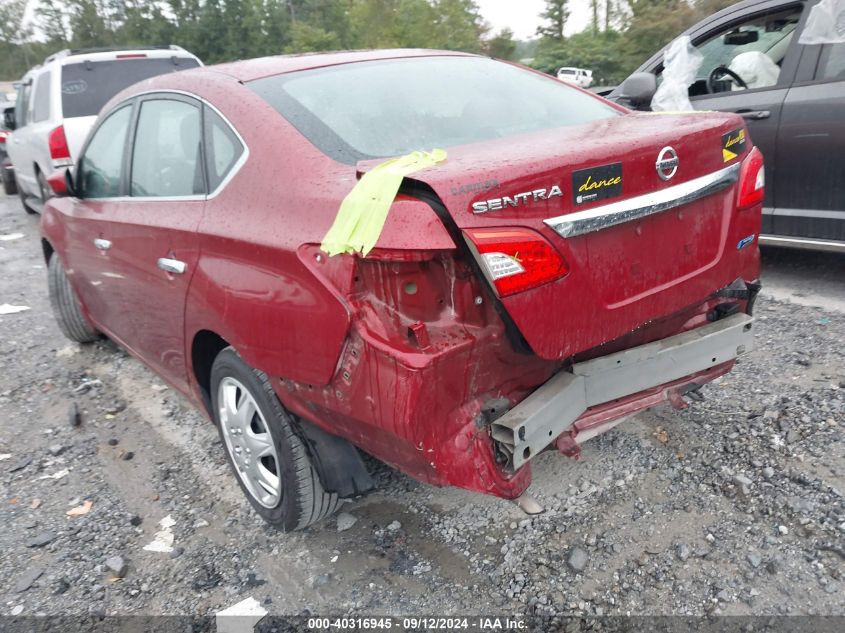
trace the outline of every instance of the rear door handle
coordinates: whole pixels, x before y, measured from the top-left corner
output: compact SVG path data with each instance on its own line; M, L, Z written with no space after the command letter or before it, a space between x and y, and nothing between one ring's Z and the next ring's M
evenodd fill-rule
M106 251L110 249L112 244L111 241L102 238L94 239L94 244L96 248L102 251Z
M760 110L756 111L746 110L740 110L736 112L736 113L741 115L744 119L749 120L759 120L768 118L771 116L771 112L768 110Z
M173 274L181 274L185 273L187 267L186 263L178 260L167 258L158 258L157 265L161 270Z

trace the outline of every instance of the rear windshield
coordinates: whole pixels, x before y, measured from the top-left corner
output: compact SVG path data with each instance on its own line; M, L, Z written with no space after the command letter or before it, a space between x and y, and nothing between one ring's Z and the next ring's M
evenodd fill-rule
M131 59L73 63L62 66L62 107L63 117L68 118L96 115L105 103L120 91L142 80L165 73L197 67L198 63L195 59L182 57Z
M618 116L619 112L601 101L553 79L503 63L480 57L429 57L354 63L264 78L250 82L248 86L264 99L322 151L336 160L352 164L362 159L402 155L415 150L454 146L593 121Z
M572 69L561 69L559 72L559 74L576 74L576 71Z

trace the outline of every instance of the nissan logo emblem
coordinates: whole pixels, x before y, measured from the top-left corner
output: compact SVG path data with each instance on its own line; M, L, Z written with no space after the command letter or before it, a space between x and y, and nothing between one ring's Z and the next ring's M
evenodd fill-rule
M655 165L658 175L662 180L667 181L673 177L678 170L679 160L676 152L670 145L662 149L659 154Z

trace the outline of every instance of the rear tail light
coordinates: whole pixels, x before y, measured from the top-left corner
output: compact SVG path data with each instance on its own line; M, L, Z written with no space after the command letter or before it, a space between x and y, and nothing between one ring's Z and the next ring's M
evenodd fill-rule
M71 160L70 153L63 126L59 126L51 131L48 136L48 143L50 155L55 166L57 167L71 164Z
M123 54L117 54L115 59L131 59L146 58L148 55L141 53L125 53Z
M740 169L739 183L737 205L738 209L746 209L761 203L764 199L765 189L764 158L758 147L754 147L742 162Z
M5 144L7 140L8 134L8 132L4 130L0 130L0 144Z
M483 269L485 274L494 286L498 295L504 297L534 288L565 276L569 271L569 266L552 245L540 234L528 229L514 228L496 228L494 229L469 229L465 230L468 241Z

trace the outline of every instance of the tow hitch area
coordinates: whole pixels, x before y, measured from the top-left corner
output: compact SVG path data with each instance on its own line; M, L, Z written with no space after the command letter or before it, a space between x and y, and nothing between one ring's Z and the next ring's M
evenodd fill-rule
M491 434L499 449L507 458L506 468L510 471L517 470L569 429L593 407L621 400L638 393L675 382L688 377L695 383L695 375L710 372L719 366L730 362L753 348L752 317L746 314L734 314L723 319L665 339L573 365L571 369L557 374L512 409L491 423ZM626 415L642 408L639 398L631 411L625 411L625 403L621 401L619 414L602 420L602 428L615 425ZM667 398L661 391L653 396L654 402L649 407ZM599 426L591 423L590 429Z

